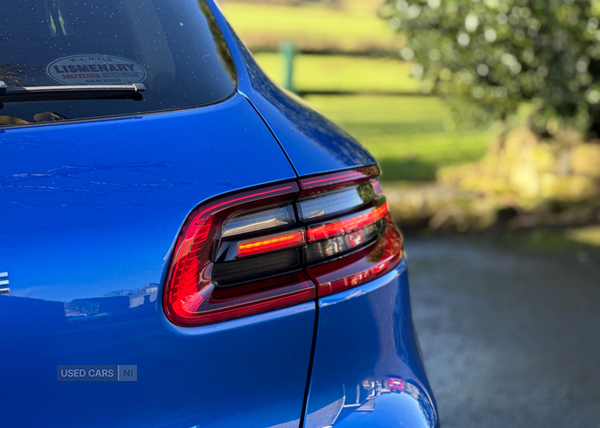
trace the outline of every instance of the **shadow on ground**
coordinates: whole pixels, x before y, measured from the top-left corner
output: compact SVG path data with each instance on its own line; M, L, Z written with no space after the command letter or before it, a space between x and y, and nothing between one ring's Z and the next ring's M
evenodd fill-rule
M550 252L531 252L515 246L498 245L457 238L416 239L408 237L407 246L414 317L431 383L438 402L442 428L597 427L600 420L600 281L600 257L596 254L554 251Z

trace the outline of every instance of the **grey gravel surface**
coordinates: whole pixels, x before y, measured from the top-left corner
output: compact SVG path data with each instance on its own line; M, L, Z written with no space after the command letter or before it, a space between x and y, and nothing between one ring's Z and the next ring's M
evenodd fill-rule
M571 253L538 253L460 239L410 239L406 241L414 318L431 384L438 403L442 428L545 427L600 428L600 260Z

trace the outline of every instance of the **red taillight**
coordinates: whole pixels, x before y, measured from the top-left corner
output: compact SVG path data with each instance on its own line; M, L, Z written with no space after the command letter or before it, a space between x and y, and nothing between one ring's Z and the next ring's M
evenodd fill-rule
M380 175L380 169L376 166L372 166L353 170L334 173L302 179L299 181L303 194L319 192L333 188L338 186L343 187L353 183L370 180Z
M275 310L305 302L356 286L389 272L403 258L401 236L387 214L388 208L377 183L378 167L360 169L300 180L299 185L290 183L224 198L202 205L190 215L183 228L171 261L165 291L165 312L171 321L182 326L199 326Z
M219 290L212 278L214 266L212 259L214 247L219 239L219 231L227 218L241 210L250 210L265 206L287 202L296 196L299 190L295 182L286 185L276 186L254 192L246 192L230 198L223 198L199 207L188 217L175 248L170 267L165 290L165 313L173 323L185 326L197 326L215 323L274 310L313 300L315 296L315 285L301 273L291 277L287 276L276 283L268 283L266 287L255 287L244 293L231 295L225 299L218 297Z
M384 220L386 224L383 236L360 252L330 263L307 268L308 272L318 286L318 295L322 297L343 291L347 289L359 286L391 271L401 260L403 255L402 238L398 230L388 217Z

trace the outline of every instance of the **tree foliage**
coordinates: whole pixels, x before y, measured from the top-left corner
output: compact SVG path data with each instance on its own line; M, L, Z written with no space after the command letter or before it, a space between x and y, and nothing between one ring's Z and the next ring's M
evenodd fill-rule
M574 127L582 131L600 131L600 33L599 12L589 0L386 0L380 11L381 16L389 21L391 27L406 34L408 38L408 46L400 51L405 60L414 61L413 75L422 79L421 89L448 99L459 122L471 124L485 124L494 119L504 119L516 110L521 103L530 102L537 106L531 121L532 128L539 133L554 133L562 126Z

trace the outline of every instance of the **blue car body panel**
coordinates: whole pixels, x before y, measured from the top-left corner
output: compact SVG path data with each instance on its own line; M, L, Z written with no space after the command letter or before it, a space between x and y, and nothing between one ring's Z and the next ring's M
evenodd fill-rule
M405 259L395 271L364 286L319 300L317 330L306 406L302 425L307 428L318 428L330 426L350 427L391 427L432 428L438 425L437 408L423 366L411 316L406 261ZM230 46L236 63L244 65L239 71L239 90L247 96L272 130L300 176L375 164L373 157L348 134L309 107L274 84L257 65L251 54L227 24L215 5L211 3L217 19ZM376 386L391 377L403 380L406 390L401 393L386 392ZM346 388L354 390L353 403L346 402L352 394ZM365 388L362 382L370 382L373 388Z
M318 428L329 426L352 428L364 427L393 428L434 428L437 423L436 406L421 361L419 350L412 323L405 258L394 271L363 286L320 299L317 334L310 389L304 428ZM385 386L388 378L400 379L404 385L403 391L392 391Z
M187 214L198 204L214 196L242 188L295 178L295 173L266 126L244 97L237 95L222 104L184 111L128 118L1 130L0 135L0 158L3 164L0 185L0 271L9 271L11 292L0 296L0 366L2 427L60 426L80 427L151 427L232 426L232 419L244 420L246 427L262 427L290 422L298 427L304 397L314 329L315 303L203 328L177 329L165 319L161 307L162 285L170 248ZM138 382L57 382L57 365L138 365Z
M326 172L376 164L372 155L344 130L308 106L300 99L287 93L269 79L260 68L250 53L228 25L213 2L209 1L226 40L230 47L232 55L238 67L239 91L249 99L268 124L300 176L304 176Z
M411 319L405 261L385 276L354 289L291 308L204 327L186 328L173 325L164 315L161 301L166 272L174 242L187 215L199 204L226 193L310 175L375 164L373 157L344 131L277 87L267 78L232 31L212 0L208 0L232 53L237 68L239 92L220 104L180 111L74 123L44 125L0 130L0 240L0 272L9 271L11 292L0 296L0 366L2 427L234 427L318 428L332 425L343 428L374 427L431 428L437 424L436 408L421 362ZM57 365L138 365L137 382L57 382ZM392 392L383 387L386 378L402 379L404 391Z

